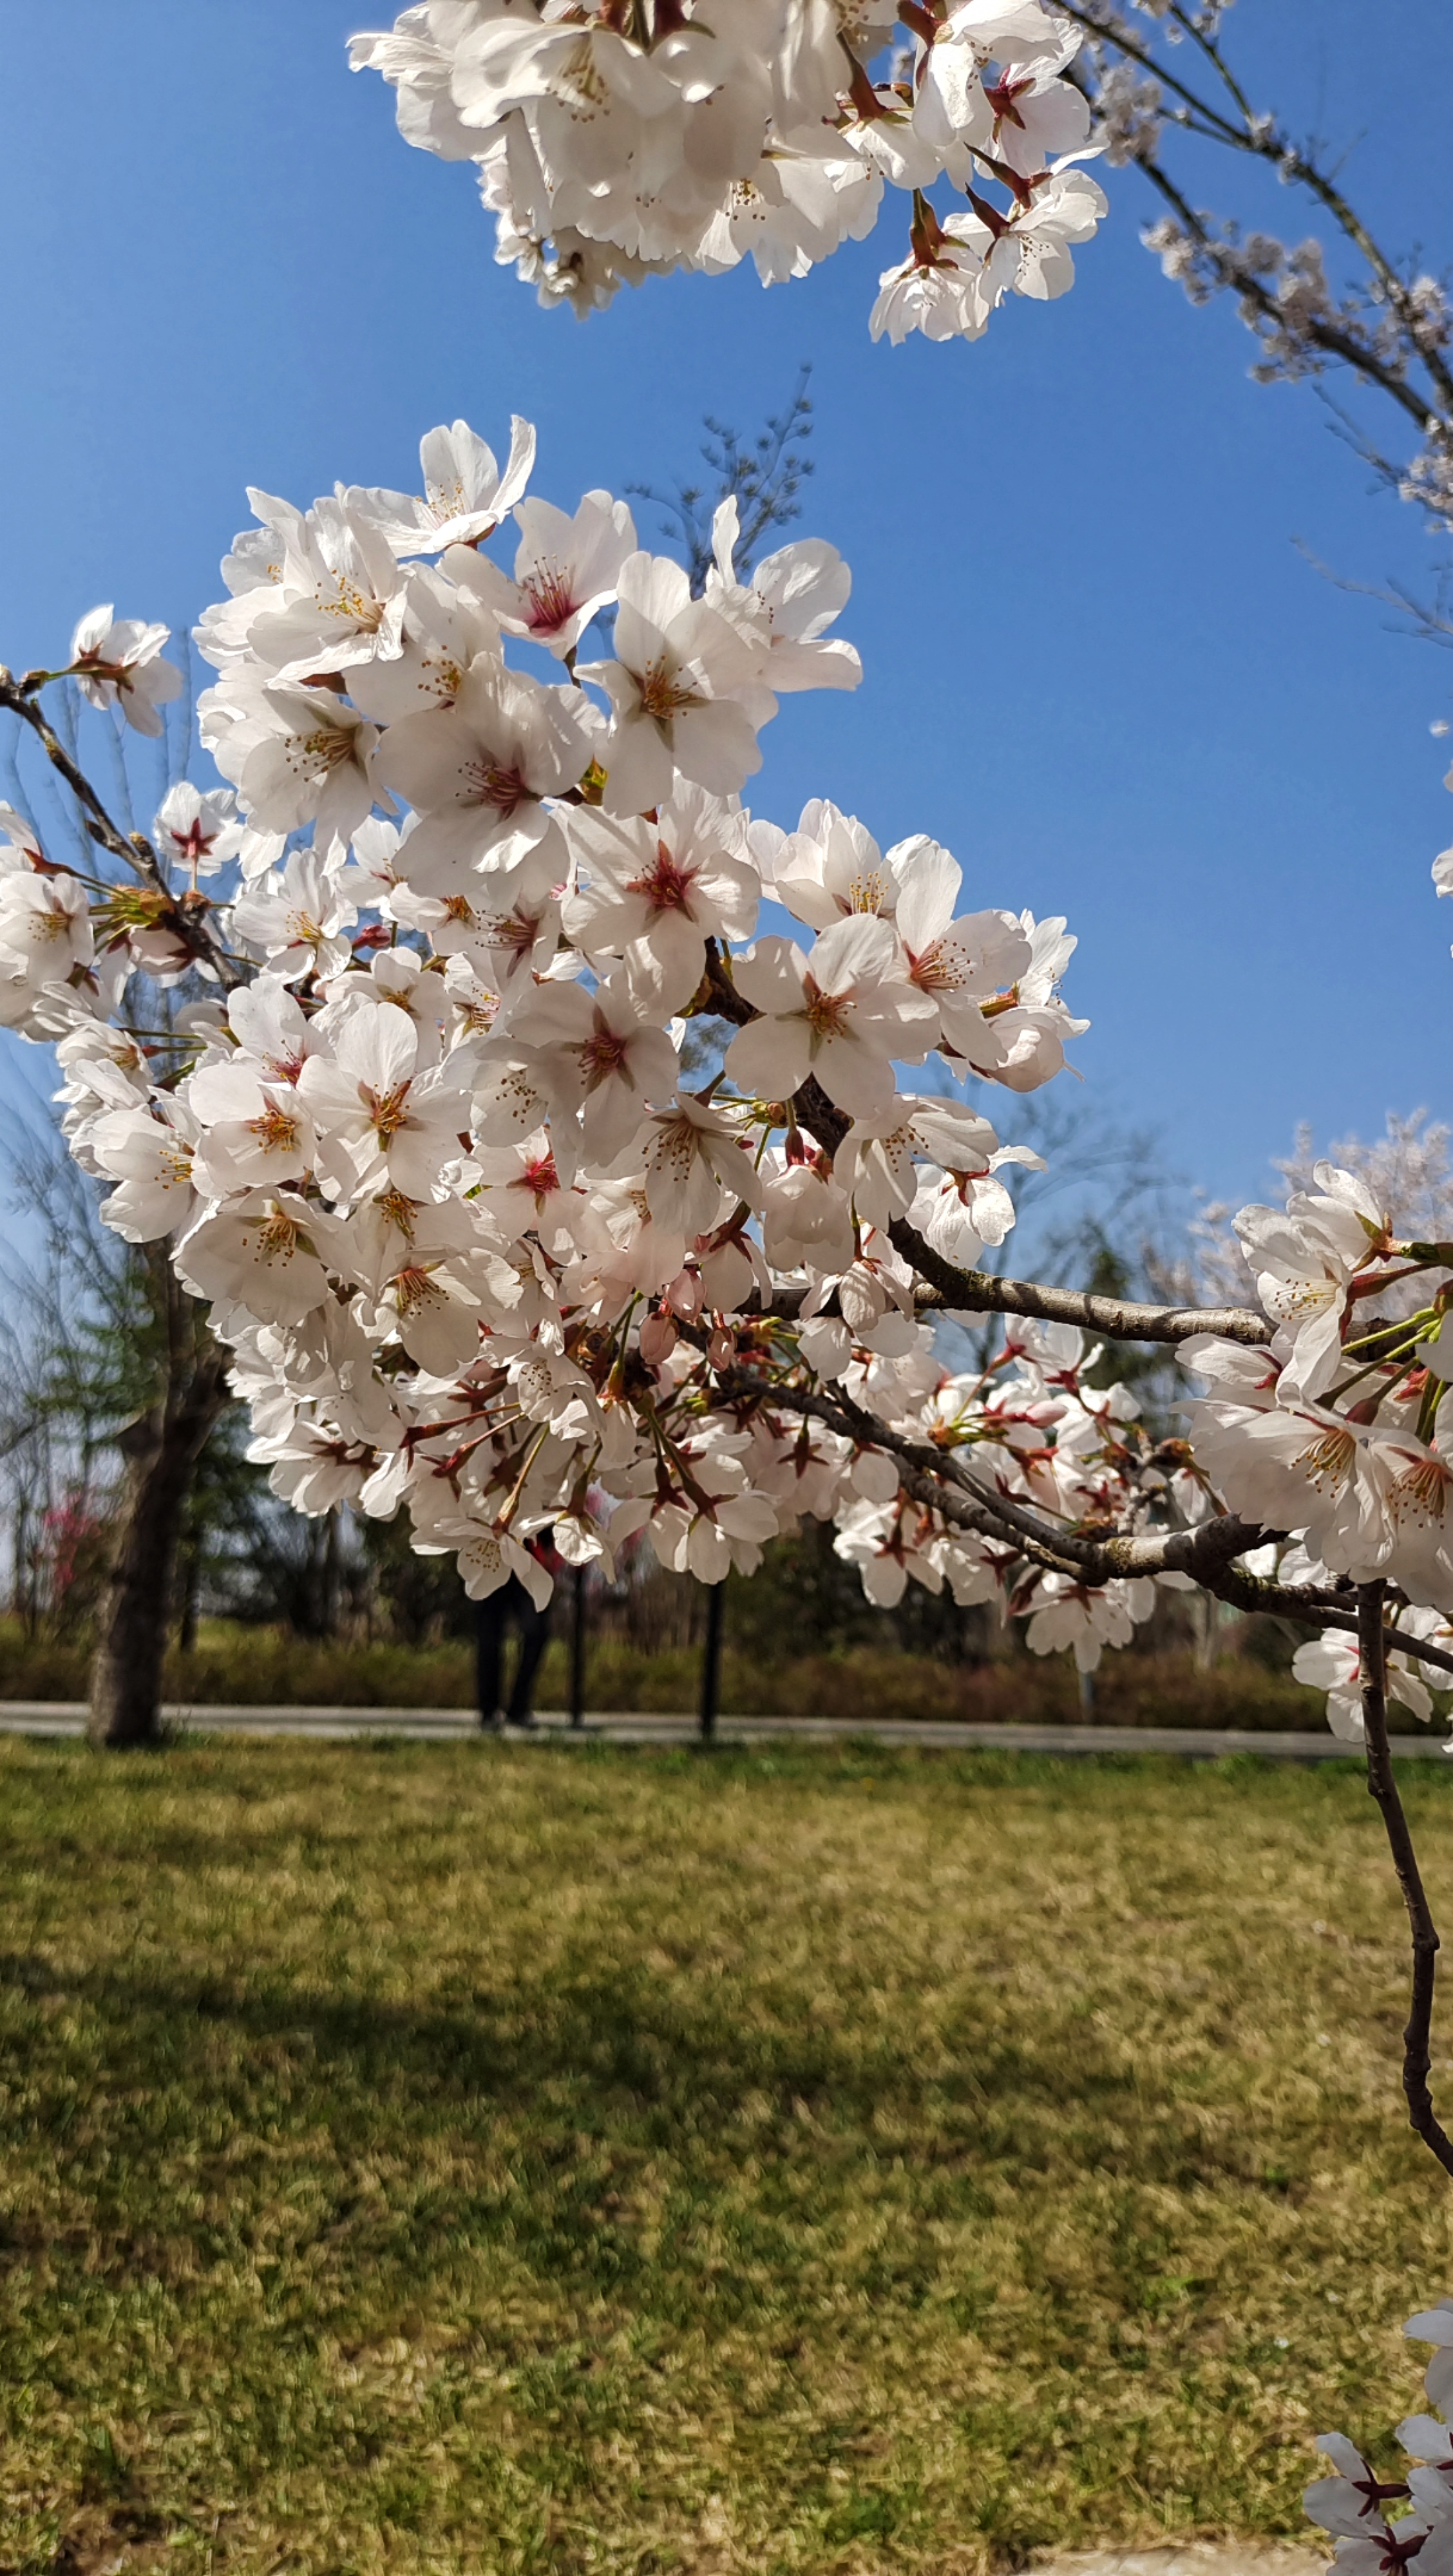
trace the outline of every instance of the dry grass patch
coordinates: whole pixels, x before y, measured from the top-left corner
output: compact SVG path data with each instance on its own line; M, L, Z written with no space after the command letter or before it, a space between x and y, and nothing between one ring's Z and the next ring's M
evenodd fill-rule
M1409 2408L1415 2363L1395 2331L1410 2302L1448 2279L1448 2205L1396 2116L1403 1950L1375 1813L1351 1773L806 1751L700 1757L600 1750L209 1745L126 1762L15 1744L0 1749L0 2360L9 2418L0 2450L0 2568L65 2576L372 2571L912 2571L959 2576L1049 2547L1297 2531L1311 2435L1328 2422L1372 2434ZM1410 1787L1434 1888L1453 1882L1453 1781Z

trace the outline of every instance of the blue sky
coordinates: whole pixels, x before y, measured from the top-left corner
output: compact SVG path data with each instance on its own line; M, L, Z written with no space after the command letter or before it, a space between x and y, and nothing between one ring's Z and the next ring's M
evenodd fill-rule
M1170 1166L1221 1195L1259 1195L1296 1122L1373 1132L1388 1109L1453 1108L1446 1082L1453 908L1435 905L1427 868L1453 829L1432 722L1449 711L1453 661L1389 633L1380 611L1319 578L1294 540L1351 578L1426 580L1433 551L1410 511L1377 497L1307 390L1251 386L1248 343L1229 308L1192 313L1138 243L1145 202L1133 173L1108 173L1113 212L1063 304L1013 307L976 347L871 347L865 324L878 270L898 254L899 215L800 284L763 293L752 275L654 284L585 324L544 312L494 261L469 174L404 147L381 82L345 70L345 35L388 14L332 0L4 0L0 78L7 104L5 319L8 394L0 424L0 658L18 666L63 652L75 616L99 599L183 626L219 591L216 567L255 483L303 502L342 479L412 486L419 433L462 412L499 448L514 408L540 425L539 491L568 504L588 485L667 480L692 468L706 411L752 429L810 359L818 425L804 527L833 539L855 567L848 630L868 668L858 696L785 701L752 802L784 823L818 792L860 812L884 841L926 828L962 859L968 901L1067 912L1081 939L1068 997L1095 1025L1076 1051L1091 1098L1111 1120L1154 1125ZM1439 266L1453 43L1446 0L1381 0L1374 57L1355 0L1240 0L1228 33L1260 96L1346 151L1344 182L1394 245ZM1239 174L1204 154L1193 194L1222 205ZM1254 212L1280 230L1305 229L1273 187Z

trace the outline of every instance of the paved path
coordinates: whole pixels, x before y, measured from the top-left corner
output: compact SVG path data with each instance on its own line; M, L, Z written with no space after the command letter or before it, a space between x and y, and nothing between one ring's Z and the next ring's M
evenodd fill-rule
M1316 2551L1315 2534L1309 2532L1308 2544L1283 2544L1260 2539L1215 2543L1192 2542L1125 2550L1104 2549L1072 2552L1039 2551L1032 2560L1033 2576L1322 2576L1328 2565L1331 2543Z
M1056 1754L1165 1753L1205 1760L1248 1752L1266 1759L1308 1762L1362 1757L1326 1732L1305 1733L1078 1725L1016 1725L790 1717L721 1717L717 1735L723 1743L857 1739L888 1745L953 1750L1008 1750ZM478 1733L472 1713L461 1709L176 1705L162 1712L167 1723L194 1733L348 1740L378 1736L424 1741L470 1740ZM685 1714L590 1713L584 1738L630 1744L667 1745L697 1741L697 1720ZM84 1733L83 1703L0 1701L0 1733L68 1739ZM1438 1758L1444 1745L1441 1735L1394 1736L1392 1750L1399 1759ZM546 1711L539 1716L540 1739L576 1741L564 1712ZM511 1730L506 1740L521 1746L538 1739Z

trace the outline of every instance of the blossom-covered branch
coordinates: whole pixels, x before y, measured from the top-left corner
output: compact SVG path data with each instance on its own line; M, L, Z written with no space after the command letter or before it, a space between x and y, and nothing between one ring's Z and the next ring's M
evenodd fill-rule
M103 621L103 638L117 634L109 608L82 622L73 645L73 660L65 673L31 672L18 682L0 666L0 706L27 726L81 808L86 831L97 846L125 866L140 885L135 891L113 886L108 900L109 928L128 954L135 948L135 962L163 962L177 969L193 963L229 989L241 979L241 968L220 947L192 890L175 889L152 841L138 831L124 834L45 716L36 694L53 677L77 677L97 706L123 705L129 721L146 733L160 729L152 720L154 708L173 699L180 689L180 676L162 653L168 630L160 626L136 631L143 641L139 646L129 624L120 650L129 652L129 661L113 660L109 676L97 677L97 651L84 652L81 641L96 620Z
M534 434L517 420L504 466L462 421L424 439L421 493L344 489L304 510L270 499L226 559L227 594L197 630L218 675L198 717L227 789L174 789L150 842L118 832L79 770L73 782L103 847L142 874L129 899L54 862L22 815L0 817L0 1021L58 1042L71 1147L107 1187L106 1221L134 1241L168 1241L180 1281L207 1304L278 1492L304 1510L410 1511L418 1547L456 1554L470 1591L547 1581L526 1542L549 1525L567 1562L603 1561L643 1533L663 1563L714 1583L806 1517L825 1519L876 1602L917 1585L1003 1606L1038 1652L1070 1648L1087 1671L1151 1613L1158 1584L1192 1585L1320 1631L1297 1660L1343 1732L1359 1733L1355 1585L1385 1580L1400 1599L1389 1679L1424 1715L1433 1705L1415 1669L1453 1671L1453 1521L1440 1434L1453 1245L1402 1240L1366 1179L1321 1164L1287 1204L1237 1219L1256 1306L1151 1305L995 1275L982 1264L1015 1222L1005 1171L1040 1159L1011 1136L1015 1099L1055 1079L1079 1030L1060 988L1074 945L1062 921L963 901L959 861L922 833L883 849L862 821L816 799L787 830L742 803L783 696L858 683L858 653L835 632L851 583L832 547L806 538L737 577L735 503L718 512L705 591L639 545L627 503L595 489L571 513L529 494ZM1099 1383L1100 1334L1174 1344L1194 1380L1190 1440L1153 1435L1127 1386ZM111 630L68 667L144 711L171 687L159 630ZM944 1364L938 1317L1003 1315L1003 1341L971 1369ZM131 1025L130 973L182 985L165 1032ZM555 681L515 659L516 643L554 654Z
M1320 153L1254 102L1221 46L1219 0L737 0L417 0L388 31L353 38L350 59L395 87L400 130L413 145L477 165L485 208L496 217L497 254L551 302L590 312L626 284L683 267L717 275L751 257L765 284L798 277L902 203L906 254L881 274L873 335L977 338L1009 294L1052 300L1073 284L1073 247L1091 238L1108 208L1086 160L1138 166L1166 208L1145 238L1196 302L1230 290L1260 346L1254 373L1268 381L1345 372L1392 403L1418 436L1415 453L1393 458L1353 431L1377 473L1443 527L1453 513L1453 315L1441 280L1388 253ZM1302 196L1339 247L1349 275L1334 284L1319 234L1288 244L1266 229L1206 212L1165 154L1183 136L1223 148Z
M1413 456L1390 460L1379 443L1354 430L1355 441L1383 480L1445 529L1453 520L1453 311L1443 279L1387 251L1315 145L1295 140L1284 119L1254 103L1223 48L1223 0L1128 0L1056 0L1086 40L1068 72L1094 111L1094 133L1110 164L1138 167L1166 209L1144 236L1166 272L1197 303L1230 291L1260 347L1253 373L1263 382L1295 381L1343 372L1393 405L1418 436ZM1329 276L1327 246L1319 233L1289 244L1261 225L1213 215L1196 202L1191 183L1167 167L1166 151L1186 135L1262 166L1304 203L1338 249L1346 274L1340 285Z

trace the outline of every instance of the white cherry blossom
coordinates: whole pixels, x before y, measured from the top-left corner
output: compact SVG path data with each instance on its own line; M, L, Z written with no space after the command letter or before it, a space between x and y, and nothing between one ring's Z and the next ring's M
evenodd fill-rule
M417 1074L418 1034L409 1016L381 1004L353 1010L342 1025L330 1055L311 1054L300 1071L296 1088L315 1124L319 1183L328 1194L350 1199L356 1192L392 1189L422 1201L431 1198L443 1165L458 1153L463 1110L453 1069Z
M969 227L971 280L994 223L1017 228L1031 190L1051 186L1066 156L1085 149L1085 102L1066 77L1081 31L1033 1L911 10L912 51L879 68L894 23L883 9L833 0L682 0L682 6L534 11L507 0L433 0L405 11L393 30L353 38L349 58L395 87L400 131L419 149L477 162L482 201L496 219L497 254L549 304L568 302L581 315L607 303L620 286L684 267L719 275L751 257L764 284L798 277L873 226L888 191L923 192L946 173L961 190L1009 189L1009 200L939 228L922 195L915 195L916 248L905 292L875 312L875 325L978 336L994 299L953 290L952 223ZM1038 247L1015 241L1015 280L1028 292L1045 293L1047 218L1036 208ZM380 516L401 545L424 506L377 493ZM1072 237L1060 208L1059 240Z
M354 830L369 814L376 796L367 765L377 739L376 729L327 686L314 689L275 683L250 672L244 680L231 675L198 702L200 738L223 774L235 784L244 813L262 831L288 834L311 823L314 829L314 848L320 860L342 855Z
M831 1100L857 1118L881 1115L893 1096L892 1055L911 1051L936 1017L935 1008L900 972L898 947L891 926L874 915L858 915L836 923L818 938L809 959L793 943L775 935L763 939L736 962L737 989L762 1015L737 1034L727 1052L727 1067L736 1083L762 1097L788 1099L809 1076L819 1081Z
M240 854L245 830L237 815L237 797L229 790L216 790L205 793L183 780L169 790L158 811L152 832L161 856L170 868L187 872L194 878L214 875Z
M572 517L541 499L524 500L514 512L520 536L510 585L500 577L496 592L500 623L505 631L541 645L562 659L574 651L592 620L614 601L622 565L639 548L629 505L598 489L585 494Z
M232 912L236 935L258 949L267 960L270 971L286 983L307 976L337 972L352 955L348 933L359 918L346 875L318 857L315 849L291 852L283 868L240 897Z
M88 703L101 710L119 708L128 725L145 736L158 737L164 729L160 709L180 696L183 684L181 672L163 654L170 632L165 625L117 618L110 604L95 608L78 622L71 640L69 667Z
M415 881L428 869L432 891L447 877L450 890L472 870L509 862L540 842L552 828L546 801L578 780L592 755L578 692L553 690L507 669L502 661L485 654L472 663L450 708L407 717L389 727L374 763L378 779L407 798L421 818L410 838L408 866Z
M403 558L439 552L452 544L475 545L497 527L523 495L535 463L536 437L533 426L516 415L511 421L511 446L502 473L491 448L462 420L430 430L420 444L420 468L426 491L419 497L382 489L354 489L346 498L370 518L396 555Z
M719 796L734 795L761 765L756 732L777 710L763 676L764 652L716 609L692 598L686 573L676 562L639 551L626 559L617 577L618 602L612 659L581 668L581 677L597 680L610 697L614 721L601 758L607 773L605 803L615 814L636 814L658 806L670 795L674 772Z
M692 786L682 785L659 807L655 822L578 808L568 821L568 840L577 870L577 891L564 902L563 925L567 937L588 957L619 955L639 940L658 964L666 998L684 1006L701 982L708 938L729 942L751 935L759 902L759 875L744 857L742 823L717 799Z

